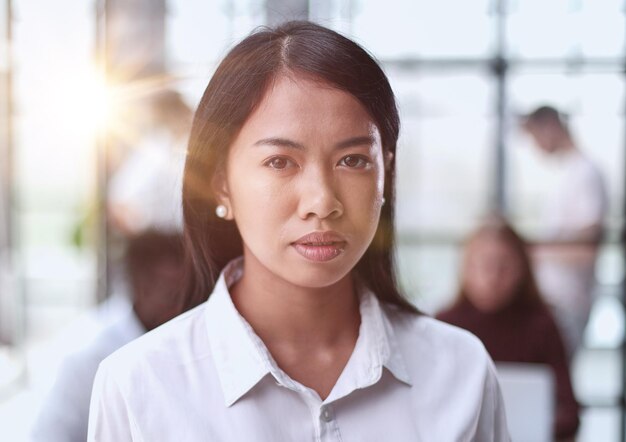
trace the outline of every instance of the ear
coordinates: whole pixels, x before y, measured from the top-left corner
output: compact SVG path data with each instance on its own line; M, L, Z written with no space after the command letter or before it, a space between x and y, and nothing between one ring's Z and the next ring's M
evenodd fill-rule
M224 205L227 209L227 213L224 219L226 220L230 220L234 219L232 211L232 207L226 174L222 171L217 171L212 180L211 184L212 192L215 198L216 205Z

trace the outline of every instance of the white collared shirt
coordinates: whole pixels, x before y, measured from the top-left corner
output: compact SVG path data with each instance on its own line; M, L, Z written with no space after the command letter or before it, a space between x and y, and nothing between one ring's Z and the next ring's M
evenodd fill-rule
M605 180L600 169L584 152L577 148L573 148L553 155L553 172L556 178L555 182L547 191L542 206L541 220L542 236L549 240L575 240L580 239L581 233L594 226L600 231L604 223L608 208L608 199Z
M170 441L360 441L509 441L504 410L493 364L479 340L469 333L427 317L410 314L381 304L369 290L360 292L361 327L353 353L329 396L324 401L312 390L293 380L279 368L263 343L237 311L227 290L241 275L241 260L232 263L225 269L208 301L127 345L102 362L95 380L91 403L88 440L107 442L142 441L147 442Z

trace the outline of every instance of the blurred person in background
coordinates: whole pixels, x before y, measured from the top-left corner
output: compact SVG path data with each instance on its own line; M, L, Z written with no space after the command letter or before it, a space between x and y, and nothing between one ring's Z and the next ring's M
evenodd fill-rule
M599 169L576 144L563 114L553 107L542 106L530 113L523 122L523 127L532 138L535 145L553 161L555 171L558 175L557 184L552 189L548 189L542 207L540 232L537 245L531 250L535 266L537 279L541 292L552 309L562 334L570 362L582 342L585 328L590 314L595 276L595 263L603 233L604 218L607 212L607 194L604 180Z
M307 22L290 22L274 28L261 28L235 46L218 66L205 91L194 118L185 168L183 195L185 244L192 270L187 305L197 307L123 347L102 362L95 379L90 411L89 440L101 442L175 440L273 441L320 440L472 440L502 442L510 440L494 365L478 338L423 315L399 292L395 279L394 254L395 152L399 131L399 116L393 92L381 67L362 47L332 30Z
M183 276L183 257L182 238L180 234L166 233L150 230L127 238L125 265L130 287L131 309L99 333L93 341L83 348L67 356L62 363L53 387L43 405L35 422L31 435L31 440L46 442L84 442L87 438L87 433L90 399L94 377L100 362L111 353L134 339L166 322L180 313L181 299L180 292Z
M108 245L109 290L114 293L128 291L122 256L126 239L147 230L177 233L182 232L182 180L187 144L193 112L178 91L168 88L149 94L131 103L127 115L129 132L136 135L119 141L116 164L112 160L110 165L113 169L108 181L107 196Z
M513 362L547 364L554 372L556 384L556 409L554 427L554 434L557 439L569 439L575 436L579 423L579 408L572 389L567 358L558 328L548 308L544 303L536 286L526 245L517 233L500 217L492 217L475 231L467 240L461 276L460 290L454 304L437 315L438 319L468 330L481 339L492 358L497 362Z
M139 140L132 145L130 151L113 172L109 180L108 199L108 214L112 227L122 235L131 235L144 230L149 227L162 231L180 231L182 227L181 199L182 189L182 173L184 166L187 139L191 125L192 111L177 91L165 90L145 99L145 106L139 108L138 112L146 114L138 122L140 134Z

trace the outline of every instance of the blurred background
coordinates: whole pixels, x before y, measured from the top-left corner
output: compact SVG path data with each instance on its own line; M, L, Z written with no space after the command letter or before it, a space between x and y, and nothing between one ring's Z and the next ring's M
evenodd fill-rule
M352 37L377 57L387 72L399 102L403 127L398 150L398 221L400 278L404 289L421 309L431 314L450 302L457 290L462 241L490 208L504 212L530 241L540 236L542 194L552 185L553 173L518 125L518 117L547 102L566 112L579 147L599 166L606 182L609 200L607 226L597 263L593 306L582 349L575 356L572 367L574 389L583 408L578 441L624 441L624 294L626 289L624 247L626 120L626 21L624 0L385 0L55 0L0 0L0 439L25 441L36 411L52 383L63 355L95 334L103 321L97 304L115 305L116 293L126 290L115 269L120 258L119 233L146 224L175 225L178 221L124 210L114 229L104 215L112 203L143 200L152 178L141 178L131 164L143 145L155 137L171 146L184 146L185 108L194 109L218 61L232 45L256 27L295 18L312 20ZM168 190L176 189L176 168ZM172 116L158 109L181 109Z

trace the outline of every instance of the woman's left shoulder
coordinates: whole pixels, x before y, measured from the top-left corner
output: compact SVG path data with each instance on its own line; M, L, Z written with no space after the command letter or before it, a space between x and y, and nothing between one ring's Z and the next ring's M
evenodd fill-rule
M417 353L426 352L432 357L452 357L469 361L484 362L491 360L481 341L469 331L423 314L417 315L401 311L395 308L387 308L387 315L394 330L396 337L404 348L410 348Z
M493 441L509 441L501 395L493 362L482 343L476 336L465 330L425 315L417 315L391 309L387 316L397 345L396 349L400 352L415 390L419 392L419 397L428 402L430 407L441 398L446 398L435 414L446 417L443 427L460 429L458 434L469 435L466 440ZM454 411L446 404L454 404Z

